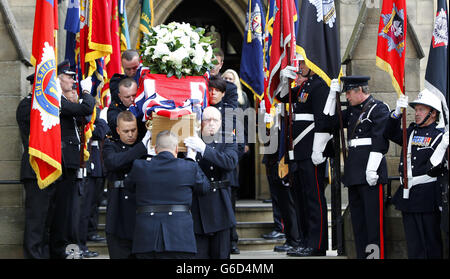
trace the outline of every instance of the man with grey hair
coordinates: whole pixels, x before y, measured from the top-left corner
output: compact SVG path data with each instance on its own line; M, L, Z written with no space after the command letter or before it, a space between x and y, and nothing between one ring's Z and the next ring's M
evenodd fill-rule
M369 76L349 76L340 78L344 83L342 92L345 92L349 105L342 113L343 128L347 128L348 154L344 166L344 173L343 184L348 187L349 203L356 248L357 258L367 258L367 248L371 245L377 245L380 251L379 258L384 258L383 219L383 185L387 184L387 164L384 156L387 152L389 147L388 139L384 135L385 127L389 117L389 109L387 105L372 97L368 89Z
M194 228L198 251L196 258L205 259L229 259L231 246L230 229L236 225L235 217L231 199L230 178L231 173L236 167L238 163L238 151L236 143L226 143L221 132L221 113L217 108L210 106L203 111L202 120L202 138L198 137L189 137L184 140L187 147L192 149L197 152L197 160L201 168L210 181L212 191L205 195L201 195L193 194L192 213L194 221Z
M139 259L168 259L172 258L181 259L192 258L197 252L192 215L190 211L193 192L204 194L210 189L208 180L196 162L191 159L178 159L178 137L169 131L165 130L157 134L155 150L157 155L150 160L138 160L134 161L132 168L124 183L126 188L136 192L136 223L134 231L132 252Z

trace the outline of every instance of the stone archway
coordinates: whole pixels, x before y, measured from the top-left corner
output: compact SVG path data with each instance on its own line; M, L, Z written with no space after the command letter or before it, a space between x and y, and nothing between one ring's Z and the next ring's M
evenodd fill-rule
M237 28L241 35L243 35L245 28L245 21L247 4L247 0L214 0L215 3L220 6L232 21ZM154 0L154 14L155 12L154 24L157 25L165 22L170 15L184 0ZM133 46L137 39L140 16L140 0L129 0L127 3L127 13L129 26L130 38Z

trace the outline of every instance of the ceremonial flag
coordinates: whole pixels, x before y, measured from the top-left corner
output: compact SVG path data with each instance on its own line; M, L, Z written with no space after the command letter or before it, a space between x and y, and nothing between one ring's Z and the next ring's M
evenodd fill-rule
M65 59L69 61L72 69L76 66L76 35L80 30L80 4L79 0L75 0L70 2L69 0L64 28L66 31L66 42Z
M248 0L248 10L246 22L246 26L242 49L240 72L240 81L261 100L264 94L264 77L263 54L263 31L265 30L264 23L264 12L260 0Z
M446 126L448 126L449 120L449 113L447 101L448 99L448 47L448 23L447 4L445 0L438 0L438 3L435 21L430 48L428 60L425 77L425 87L436 95L441 100Z
M107 56L112 53L113 50L111 38L111 10L112 0L81 0L80 19L80 56L83 78L92 75L96 68L95 60L99 58ZM89 64L89 68L86 72L85 65L87 63Z
M317 74L330 86L331 80L340 77L341 73L340 45L339 38L339 31L336 19L336 13L334 1L302 1L300 12L298 29L297 34L297 53L303 56L306 64L309 68Z
M101 106L105 107L109 106L110 94L109 85L110 77L117 73L122 73L121 56L121 47L119 17L119 13L118 0L110 0L111 6L110 5L111 19L111 24L110 28L111 32L111 39L112 53L105 57L104 62L106 66L105 71L102 68L102 73L97 73L97 75L102 75L97 78L104 81L104 85L102 83L101 94L98 95L100 99Z
M297 17L295 4L293 0L276 0L269 3L274 5L274 7L269 7L269 11L274 13L273 25L271 26L272 30L271 42L267 48L270 58L268 73L267 87L265 93L267 97L265 101L266 111L270 111L272 105L275 97L281 90L284 85L280 78L280 72L288 66L292 66L296 65L295 58L296 43L294 22Z
M139 50L141 41L143 37L143 34L147 34L150 33L149 29L153 26L154 22L153 1L154 0L143 0L142 2L141 13L139 29L139 33L137 42L136 49Z
M30 134L29 145L30 163L36 175L39 188L42 189L54 182L62 174L61 159L61 137L59 113L61 98L61 94L57 90L57 65L55 51L55 40L54 33L58 28L58 16L57 18L58 6L57 1L53 0L37 0L36 4L32 46L32 54L31 61L35 68L35 78L33 87L32 102L32 106L30 114Z
M406 52L405 51L405 47L407 28L407 16L405 0L384 0L383 2L378 31L378 36L376 58L376 65L383 70L389 73L391 77L393 86L398 95L405 94L404 89L404 69Z
M129 35L129 31L127 19L126 9L126 5L125 0L119 0L119 17L120 31L121 51L125 51L131 47Z

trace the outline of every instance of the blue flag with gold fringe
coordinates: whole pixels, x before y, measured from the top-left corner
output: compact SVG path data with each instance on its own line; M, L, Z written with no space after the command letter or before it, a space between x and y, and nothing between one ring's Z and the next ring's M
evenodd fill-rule
M246 21L246 30L245 28L242 50L240 70L240 81L254 94L260 99L262 99L264 95L264 76L263 53L263 31L265 30L264 23L264 14L263 7L260 0L248 0L248 9Z

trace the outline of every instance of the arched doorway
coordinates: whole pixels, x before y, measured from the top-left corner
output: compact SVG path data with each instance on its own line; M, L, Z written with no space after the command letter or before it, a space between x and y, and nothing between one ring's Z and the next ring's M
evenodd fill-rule
M230 68L239 73L243 35L238 26L234 23L237 19L232 19L216 1L192 0L187 1L185 0L178 4L177 6L165 19L163 23L167 24L174 21L179 22L185 22L195 26L205 28L207 32L216 39L216 43L215 47L219 47L224 51L225 55L224 64L222 68L222 72ZM240 165L240 180L239 199L255 199L255 178L254 149L251 145L250 153L245 155L241 161ZM248 96L253 107L253 97L249 92L245 92Z

